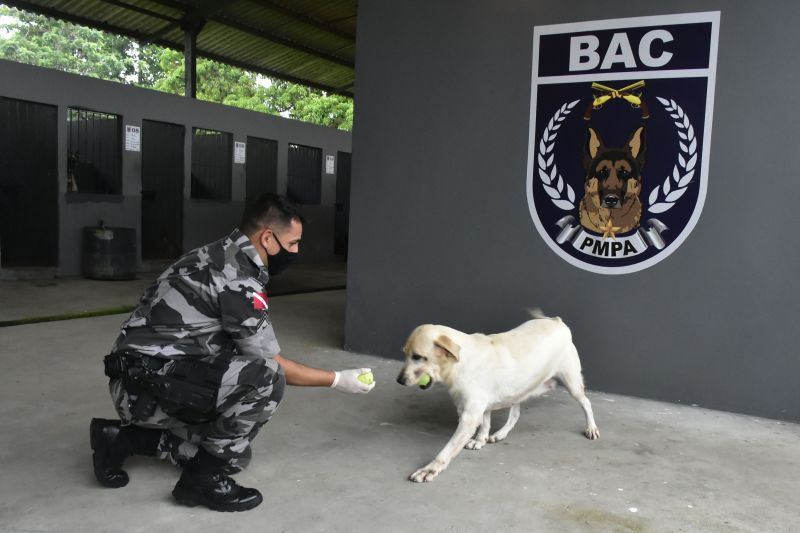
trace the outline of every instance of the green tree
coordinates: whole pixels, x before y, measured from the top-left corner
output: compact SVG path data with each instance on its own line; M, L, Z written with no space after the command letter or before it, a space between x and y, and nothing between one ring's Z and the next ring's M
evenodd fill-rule
M183 52L151 45L143 46L128 38L40 16L0 5L0 41L0 57L19 62L127 84L132 84L173 94L185 94ZM352 129L353 115L353 99L337 95L328 95L318 90L285 81L271 79L268 88L261 84L257 74L232 66L201 58L197 61L198 99L266 113L274 114L348 131Z
M137 74L135 84L142 87L153 88L165 77L165 73L162 67L162 56L168 51L158 46L153 45L141 47L136 42L135 47L137 60L136 65Z
M10 17L5 24L0 25L0 35L6 36L0 40L0 57L23 63L35 65L113 81L126 82L126 78L135 73L134 58L130 55L131 43L128 38L112 35L80 26L62 23L37 15L0 6L0 16Z
M204 100L266 113L273 113L266 103L267 95L263 87L257 83L257 75L232 66L201 58L197 61L197 77L198 81L197 94L198 99ZM171 50L163 50L160 56L160 65L161 75L151 87L164 92L185 95L184 64L182 52Z
M352 130L353 116L353 104L352 99L338 95L327 95L319 90L281 80L273 80L271 85L266 89L266 103L269 111L300 120L331 127L347 130Z

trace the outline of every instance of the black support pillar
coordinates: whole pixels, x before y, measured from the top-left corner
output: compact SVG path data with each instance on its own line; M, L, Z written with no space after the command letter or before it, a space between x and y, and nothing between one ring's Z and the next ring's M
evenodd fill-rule
M205 24L205 20L199 19L187 18L182 25L184 32L184 54L185 76L185 96L196 99L197 80L196 57L196 51L197 37Z

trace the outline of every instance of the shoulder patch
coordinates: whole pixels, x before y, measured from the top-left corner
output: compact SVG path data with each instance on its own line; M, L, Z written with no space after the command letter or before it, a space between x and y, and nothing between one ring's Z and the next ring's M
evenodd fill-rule
M254 310L268 310L268 298L266 292L252 292L252 301Z

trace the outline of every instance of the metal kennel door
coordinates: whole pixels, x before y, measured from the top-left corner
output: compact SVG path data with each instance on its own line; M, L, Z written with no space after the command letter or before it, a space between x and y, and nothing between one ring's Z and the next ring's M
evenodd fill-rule
M277 141L252 137L247 137L246 160L246 200L250 201L265 193L277 193L277 163L278 145Z
M0 97L0 267L56 266L58 259L58 218L57 107L48 105Z
M142 259L173 259L179 257L182 251L183 219L184 147L185 126L147 120L143 120L142 127Z
M289 144L289 148L287 172L287 195L294 203L310 205L319 205L321 200L321 178L322 150L319 148L294 144Z

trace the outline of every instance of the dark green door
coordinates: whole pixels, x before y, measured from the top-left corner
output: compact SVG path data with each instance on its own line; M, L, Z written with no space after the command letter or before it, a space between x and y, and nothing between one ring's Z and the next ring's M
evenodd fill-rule
M57 150L57 107L48 105L0 97L0 267L56 266L58 259L58 193Z
M185 130L183 126L148 120L142 120L142 256L144 260L174 259L182 254L183 216L184 150L184 140Z

